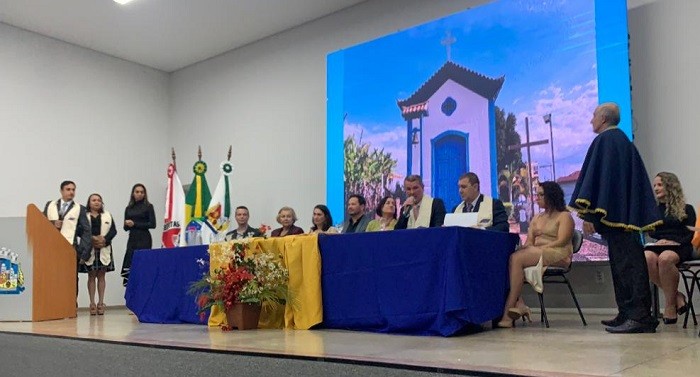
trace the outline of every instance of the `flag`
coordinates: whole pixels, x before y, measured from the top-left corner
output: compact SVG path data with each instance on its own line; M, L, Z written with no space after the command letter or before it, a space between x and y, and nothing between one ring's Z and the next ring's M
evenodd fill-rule
M200 159L193 165L193 170L195 174L186 197L185 216L185 224L189 224L191 220L201 221L205 215L208 205L211 200L211 196L206 179L205 174L207 170L207 164Z
M169 164L167 173L168 177L166 197L165 209L164 226L162 236L162 247L170 248L185 245L183 230L186 224L185 219L185 194L174 164Z
M223 235L227 232L232 214L229 177L234 168L229 161L223 161L220 165L221 176L215 190L206 212L206 222L202 228L202 242L206 244L223 239Z

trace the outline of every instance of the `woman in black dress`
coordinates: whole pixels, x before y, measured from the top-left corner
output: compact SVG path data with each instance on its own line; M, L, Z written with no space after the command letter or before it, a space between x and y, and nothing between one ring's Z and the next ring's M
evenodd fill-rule
M154 229L156 226L156 220L153 205L148 201L146 187L142 184L138 183L133 186L130 200L125 212L124 230L129 232L129 236L121 272L123 279L123 285L126 286L128 282L129 274L134 251L140 249L152 249L152 239L149 229Z
M89 310L91 315L104 315L106 307L104 303L105 290L106 286L105 274L109 271L115 271L111 243L117 232L112 215L104 209L102 198L99 194L95 193L89 196L86 206L88 210L88 218L90 225L92 237L91 241L92 247L89 259L83 263L79 264L78 268L79 272L88 274L88 291L90 302ZM95 303L95 297L96 287L98 295L98 304Z
M677 322L678 315L684 314L688 308L685 296L678 291L679 275L677 265L692 258L692 247L691 243L694 233L687 228L687 226L694 226L696 221L696 215L692 206L686 203L681 185L675 173L661 172L653 179L653 188L657 200L659 213L663 220L663 225L657 227L649 236L657 240L655 243L645 245L645 252L650 280L664 291L665 301L663 320L664 324L673 324Z

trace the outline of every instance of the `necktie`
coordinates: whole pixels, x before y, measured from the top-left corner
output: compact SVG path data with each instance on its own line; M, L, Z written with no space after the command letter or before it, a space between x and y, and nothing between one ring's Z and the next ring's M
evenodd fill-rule
M61 204L60 216L64 216L68 207L69 203L65 202Z
M473 208L473 207L472 203L467 203L463 209L463 212L468 213L468 212L472 212Z

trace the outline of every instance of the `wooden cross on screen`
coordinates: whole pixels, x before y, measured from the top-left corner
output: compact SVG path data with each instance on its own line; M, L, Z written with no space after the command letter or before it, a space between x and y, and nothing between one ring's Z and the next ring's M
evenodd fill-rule
M528 189L530 193L530 197L532 197L532 175L531 152L531 147L534 146L548 144L550 140L546 139L535 141L530 141L529 128L529 119L528 117L525 118L526 138L525 143L516 144L508 146L508 150L515 150L523 148L526 148L527 152L528 174ZM531 212L534 217L534 201L530 199Z

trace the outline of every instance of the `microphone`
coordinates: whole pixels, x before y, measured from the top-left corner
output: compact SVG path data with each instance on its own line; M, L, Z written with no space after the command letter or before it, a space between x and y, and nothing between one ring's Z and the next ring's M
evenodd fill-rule
M407 218L410 217L410 214L413 207L413 205L406 205L402 208L404 208L402 215Z
M410 204L404 204L402 214L404 217L409 218L413 207L413 202L415 199L411 196L409 196L406 201L408 201L408 199L412 199Z

